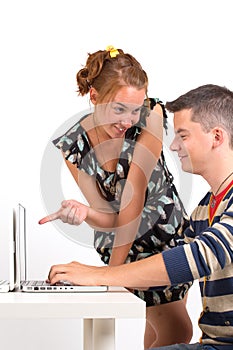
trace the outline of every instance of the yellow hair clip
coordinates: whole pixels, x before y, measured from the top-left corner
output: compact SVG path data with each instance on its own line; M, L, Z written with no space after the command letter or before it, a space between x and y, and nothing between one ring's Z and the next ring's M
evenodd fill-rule
M106 47L106 51L108 51L110 55L111 59L112 58L116 57L119 53L119 52L114 46L110 45Z

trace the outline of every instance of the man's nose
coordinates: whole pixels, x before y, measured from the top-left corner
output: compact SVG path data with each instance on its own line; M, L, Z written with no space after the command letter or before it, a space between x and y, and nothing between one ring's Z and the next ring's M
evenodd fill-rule
M178 151L179 147L178 143L176 139L177 138L174 138L170 145L170 150L173 151Z

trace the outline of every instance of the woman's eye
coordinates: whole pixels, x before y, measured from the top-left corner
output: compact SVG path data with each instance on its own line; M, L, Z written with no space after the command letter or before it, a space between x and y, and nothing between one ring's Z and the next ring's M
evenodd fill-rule
M113 109L116 114L119 114L124 113L125 109L122 107L114 107Z
M132 111L132 114L135 115L139 114L141 111L142 107L140 107Z

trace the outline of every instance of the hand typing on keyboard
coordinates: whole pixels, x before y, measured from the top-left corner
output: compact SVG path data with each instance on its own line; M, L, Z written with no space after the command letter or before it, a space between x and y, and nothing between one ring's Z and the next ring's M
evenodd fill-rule
M55 285L66 286L70 286L74 284L67 280L61 280L57 282L56 281Z

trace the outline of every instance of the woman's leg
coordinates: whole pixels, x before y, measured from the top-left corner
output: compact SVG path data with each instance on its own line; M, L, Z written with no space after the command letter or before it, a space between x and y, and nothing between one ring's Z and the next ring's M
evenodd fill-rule
M192 324L187 311L186 306L186 298L181 300L155 306L147 307L146 318L146 326L144 339L144 343L145 349L179 343L189 343L192 337Z

